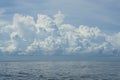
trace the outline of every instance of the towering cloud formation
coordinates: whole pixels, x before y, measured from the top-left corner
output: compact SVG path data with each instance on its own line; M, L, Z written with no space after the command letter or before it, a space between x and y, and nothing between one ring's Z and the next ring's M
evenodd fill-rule
M55 16L54 14L54 18L48 17L50 16L38 14L38 16L37 20L33 20L35 19L31 16L24 16L20 14L15 14L13 18L13 20L11 24L8 24L0 25L0 53L3 54L9 53L12 54L27 54L25 55L34 54L32 55L37 54L43 55L43 54L47 55L62 54L74 54L93 53L119 53L120 51L120 32L112 35L109 35L103 32L97 27L92 27L81 25L78 27L76 27L70 24L65 24L63 23L64 19L64 15L59 11Z

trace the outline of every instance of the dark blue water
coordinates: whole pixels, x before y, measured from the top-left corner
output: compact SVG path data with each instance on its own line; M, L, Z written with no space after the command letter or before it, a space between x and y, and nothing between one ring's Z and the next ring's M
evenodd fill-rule
M64 62L65 61L57 62L42 62L36 61L38 62L0 62L0 80L120 80L120 62L84 62L74 61L72 62L68 61Z

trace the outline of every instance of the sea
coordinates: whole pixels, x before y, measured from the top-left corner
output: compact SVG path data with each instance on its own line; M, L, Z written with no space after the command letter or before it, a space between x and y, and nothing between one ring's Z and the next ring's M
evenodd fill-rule
M111 62L105 61L107 62L93 61L14 61L9 62L5 61L7 62L0 62L0 80L120 80L120 62Z

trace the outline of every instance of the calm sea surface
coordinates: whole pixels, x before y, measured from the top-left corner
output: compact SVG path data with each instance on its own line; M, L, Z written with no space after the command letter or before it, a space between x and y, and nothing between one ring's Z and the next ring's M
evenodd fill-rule
M35 61L33 62L0 62L0 80L120 80L120 62L92 62L72 61L61 61L55 62L56 61L51 62L49 61L43 62Z

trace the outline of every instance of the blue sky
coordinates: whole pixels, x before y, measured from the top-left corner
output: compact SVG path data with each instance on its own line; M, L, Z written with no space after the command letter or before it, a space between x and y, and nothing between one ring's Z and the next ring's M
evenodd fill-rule
M0 0L0 51L1 55L9 55L13 54L24 55L73 55L81 55L85 54L89 55L99 55L99 53L102 53L102 56L111 55L119 56L120 51L120 1L118 0L8 0Z
M119 17L120 11L120 1L118 0L90 0L92 1L86 0L69 0L71 1L65 0L43 0L24 0L9 0L11 1L5 0L1 0L0 3L0 9L4 9L6 10L4 14L5 16L3 18L11 19L11 18L15 13L19 13L23 14L36 16L36 14L40 13L48 15L52 15L56 13L56 12L60 10L64 13L66 17L66 21L67 23L71 23L75 25L82 25L97 26L101 28L101 29L105 29L106 32L108 29L113 32L119 31L120 30L119 25L120 27L120 15Z

